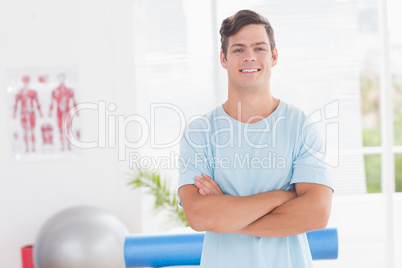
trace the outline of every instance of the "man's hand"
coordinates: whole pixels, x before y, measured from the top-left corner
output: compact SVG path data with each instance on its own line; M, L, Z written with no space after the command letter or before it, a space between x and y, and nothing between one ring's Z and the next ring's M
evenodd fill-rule
M195 179L195 185L198 189L198 193L202 195L223 195L223 193L218 184L211 178L205 174L202 174L202 177L196 176Z
M202 195L224 195L221 189L217 183L211 178L205 174L202 174L202 177L196 176L195 179L195 184L194 184L198 189L198 193ZM295 190L287 191L285 191L277 190L283 193L282 194L286 200L285 201L285 202L295 198L297 197L297 194Z

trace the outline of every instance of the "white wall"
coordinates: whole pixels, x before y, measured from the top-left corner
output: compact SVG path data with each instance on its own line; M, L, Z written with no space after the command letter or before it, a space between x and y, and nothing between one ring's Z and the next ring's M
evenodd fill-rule
M6 70L10 68L54 66L77 66L79 71L79 102L91 102L96 103L101 100L115 103L117 107L116 114L127 115L135 113L133 42L132 1L88 0L84 1L72 0L51 1L47 0L30 1L26 0L0 1L0 127L0 236L0 267L21 268L20 247L33 243L38 231L47 219L62 209L76 205L92 205L106 209L121 218L131 232L141 232L140 205L139 193L128 188L125 171L128 171L128 162L118 161L117 149L112 148L83 150L80 160L62 160L35 162L16 162L11 160L8 126L10 116L8 99L6 89ZM87 141L95 140L98 135L97 113L88 111L81 113L82 140ZM135 134L127 132L128 137Z
M386 197L382 194L365 194L361 195L348 195L334 196L331 216L329 226L338 228L339 250L338 260L322 260L314 262L314 268L350 268L359 267L372 268L385 267L386 249L386 244L385 233L386 223L384 211L384 207L386 203ZM402 229L398 226L402 226L402 214L400 213L402 205L402 193L395 193L393 198L394 202L394 222L395 258L395 267L402 267L402 257L399 253L402 249Z

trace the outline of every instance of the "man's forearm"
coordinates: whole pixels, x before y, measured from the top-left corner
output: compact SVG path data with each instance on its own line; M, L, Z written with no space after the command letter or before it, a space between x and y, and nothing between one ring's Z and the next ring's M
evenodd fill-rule
M291 236L319 229L325 228L329 217L332 199L332 190L329 188L319 192L306 193L300 196L287 202L273 210L272 212L262 217L245 227L235 232L235 233L262 237L278 237Z
M225 233L234 232L245 227L268 213L280 205L294 197L290 192L280 191L281 190L240 197L239 196L217 195L202 195L198 193L198 189L193 185L187 185L180 188L179 193L185 214L192 228L198 231L209 231L219 233Z

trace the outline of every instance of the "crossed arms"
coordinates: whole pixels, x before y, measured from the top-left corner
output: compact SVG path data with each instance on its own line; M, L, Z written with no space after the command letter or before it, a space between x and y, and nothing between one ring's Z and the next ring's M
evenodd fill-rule
M311 183L296 183L296 191L287 191L277 190L249 196L231 196L223 194L218 184L204 173L201 177L195 177L195 184L182 186L179 190L179 194L185 214L191 227L197 231L208 231L218 233L236 233L240 234L264 237L278 237L289 236L325 228L328 222L331 209L332 199L332 189L323 185Z

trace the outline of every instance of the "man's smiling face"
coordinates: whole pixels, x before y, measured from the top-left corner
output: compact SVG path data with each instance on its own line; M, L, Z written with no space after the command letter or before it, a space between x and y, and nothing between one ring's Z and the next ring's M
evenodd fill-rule
M251 24L241 28L236 34L229 37L226 56L226 58L221 50L221 64L228 72L228 78L229 86L238 90L242 90L253 91L268 88L271 72L271 68L276 65L278 57L276 48L272 54L267 33L263 25Z

